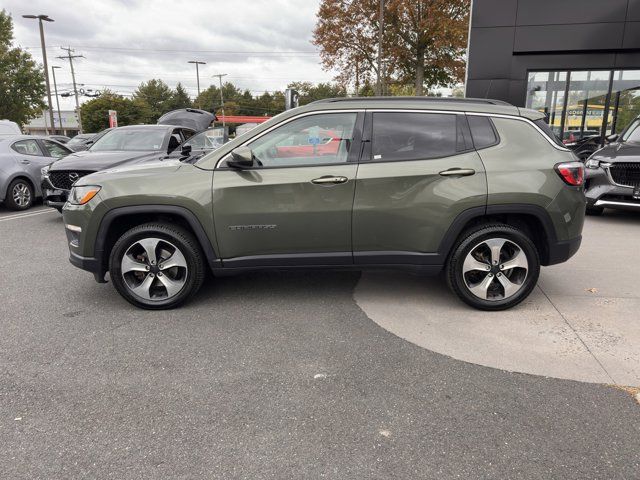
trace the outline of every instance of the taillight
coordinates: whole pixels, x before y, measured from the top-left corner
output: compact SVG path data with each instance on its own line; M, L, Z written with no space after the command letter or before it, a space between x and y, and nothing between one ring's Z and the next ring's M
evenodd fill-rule
M565 163L561 163L556 165L555 170L565 183L571 186L582 186L584 182L584 164L581 162L569 162Z

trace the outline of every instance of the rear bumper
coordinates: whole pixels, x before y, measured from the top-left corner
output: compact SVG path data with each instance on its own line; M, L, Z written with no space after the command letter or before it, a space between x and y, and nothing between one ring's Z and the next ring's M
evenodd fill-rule
M549 252L547 265L553 265L565 262L571 258L579 250L582 239L582 235L573 239L563 241L559 241L549 245Z

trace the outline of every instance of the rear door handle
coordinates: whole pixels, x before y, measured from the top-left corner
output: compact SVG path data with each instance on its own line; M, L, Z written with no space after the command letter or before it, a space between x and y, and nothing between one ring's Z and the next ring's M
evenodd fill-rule
M25 159L21 159L20 162L21 164L28 165L31 163L29 160Z
M311 183L318 184L342 184L347 182L349 178L342 176L325 176L311 180Z
M470 176L475 174L476 173L474 169L452 168L438 173L442 176Z

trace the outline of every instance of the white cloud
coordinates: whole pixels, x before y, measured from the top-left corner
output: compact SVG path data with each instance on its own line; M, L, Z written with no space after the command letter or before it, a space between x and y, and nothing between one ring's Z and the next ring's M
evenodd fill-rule
M5 0L2 5L13 17L16 43L29 48L37 62L42 61L37 22L21 18L23 14L48 14L56 22L44 24L49 64L64 67L56 72L59 91L68 91L72 85L68 62L54 58L65 53L58 46L68 45L87 58L75 61L76 79L86 89L110 89L125 94L131 93L140 82L153 78L161 78L173 87L180 80L192 96L196 94L196 78L194 65L187 64L188 59L208 62L200 70L201 89L214 82L213 73L228 73L227 79L241 87L253 90L255 94L285 88L290 81L305 80L316 82L330 80L333 75L322 70L316 49L310 42L320 0L119 0L84 1L78 0L31 0L27 6L25 0ZM61 98L61 109L73 108L74 100Z

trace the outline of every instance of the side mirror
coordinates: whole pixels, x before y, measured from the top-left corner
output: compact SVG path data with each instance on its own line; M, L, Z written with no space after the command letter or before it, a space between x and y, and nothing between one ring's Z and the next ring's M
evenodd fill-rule
M231 153L232 159L227 161L227 165L233 168L241 169L250 168L254 166L254 157L252 151L249 147L244 146L234 149Z
M615 142L617 139L618 141L619 135L617 134L612 134L605 137L608 142Z
M181 155L184 156L190 156L192 151L192 146L190 145L183 145L181 148Z

